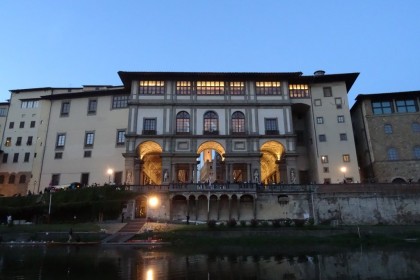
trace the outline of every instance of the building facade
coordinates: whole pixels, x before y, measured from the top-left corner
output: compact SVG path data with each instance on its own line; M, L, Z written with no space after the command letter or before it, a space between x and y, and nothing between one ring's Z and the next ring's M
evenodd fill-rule
M420 182L420 114L419 110L420 100L420 91L410 91L408 92L399 92L372 94L362 94L357 96L356 102L351 109L351 115L353 122L357 153L358 153L362 179L365 181L388 183L393 182L397 183Z
M311 76L304 76L300 73L209 73L159 72L118 72L125 86L130 93L128 124L126 137L127 147L125 158L126 182L136 185L156 185L174 183L228 183L247 182L267 184L295 184L356 182L360 179L347 98L347 94L357 77L358 73L327 75L321 70Z

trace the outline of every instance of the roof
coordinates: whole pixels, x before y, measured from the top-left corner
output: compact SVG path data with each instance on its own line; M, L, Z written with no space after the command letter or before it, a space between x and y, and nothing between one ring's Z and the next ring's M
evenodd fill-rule
M234 81L257 80L263 81L274 80L287 80L293 83L306 83L310 84L317 83L324 83L344 81L346 84L347 91L349 91L360 73L353 73L325 75L317 75L303 76L301 72L131 72L119 71L118 74L124 85L127 89L131 89L131 81L136 80L213 80Z
M388 99L409 98L414 98L414 99L420 96L420 90L418 91L409 91L395 92L379 93L365 94L361 94L357 95L355 99L356 101L354 105L352 106L351 110L364 100L384 100Z
M16 94L20 92L27 92L36 91L40 91L45 90L43 91L52 90L56 90L69 89L73 90L73 89L77 90L81 90L83 88L77 87L40 87L38 88L34 88L20 89L8 90L11 92Z
M41 96L42 99L52 100L69 99L73 98L90 97L105 96L109 95L122 94L129 94L129 92L122 86L116 86L114 87L101 90L78 91L76 92L64 93L52 95L49 95Z

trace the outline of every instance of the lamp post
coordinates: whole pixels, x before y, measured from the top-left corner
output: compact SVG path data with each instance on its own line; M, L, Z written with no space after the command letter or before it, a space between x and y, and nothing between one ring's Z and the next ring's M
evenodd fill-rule
M109 178L108 183L111 184L111 177L113 173L113 169L109 168L107 171L107 173L109 176Z
M340 169L343 174L343 183L347 182L346 181L346 174L345 176L347 169L345 166L341 167Z

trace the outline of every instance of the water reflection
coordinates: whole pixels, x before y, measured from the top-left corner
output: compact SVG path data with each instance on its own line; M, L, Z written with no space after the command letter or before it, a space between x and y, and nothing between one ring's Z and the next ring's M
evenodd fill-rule
M81 247L11 246L1 245L0 250L0 279L134 279L145 279L149 280L162 279L416 279L420 278L420 253L416 247L405 248L355 249L337 249L331 248L294 250L282 248L216 248L204 251L181 251L168 248L142 248L101 246L93 247Z

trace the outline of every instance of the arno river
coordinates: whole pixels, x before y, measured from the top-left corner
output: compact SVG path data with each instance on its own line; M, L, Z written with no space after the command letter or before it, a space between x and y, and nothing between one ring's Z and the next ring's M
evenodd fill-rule
M341 248L331 247L315 248L307 247L298 249L285 247L279 248L275 246L246 248L235 246L202 250L185 248L181 250L169 247L165 248L137 248L129 246L87 246L83 247L67 246L51 246L39 245L34 246L6 245L2 244L0 248L0 279L93 279L97 280L102 279L420 279L420 252L418 244L409 244L397 247L373 248Z

